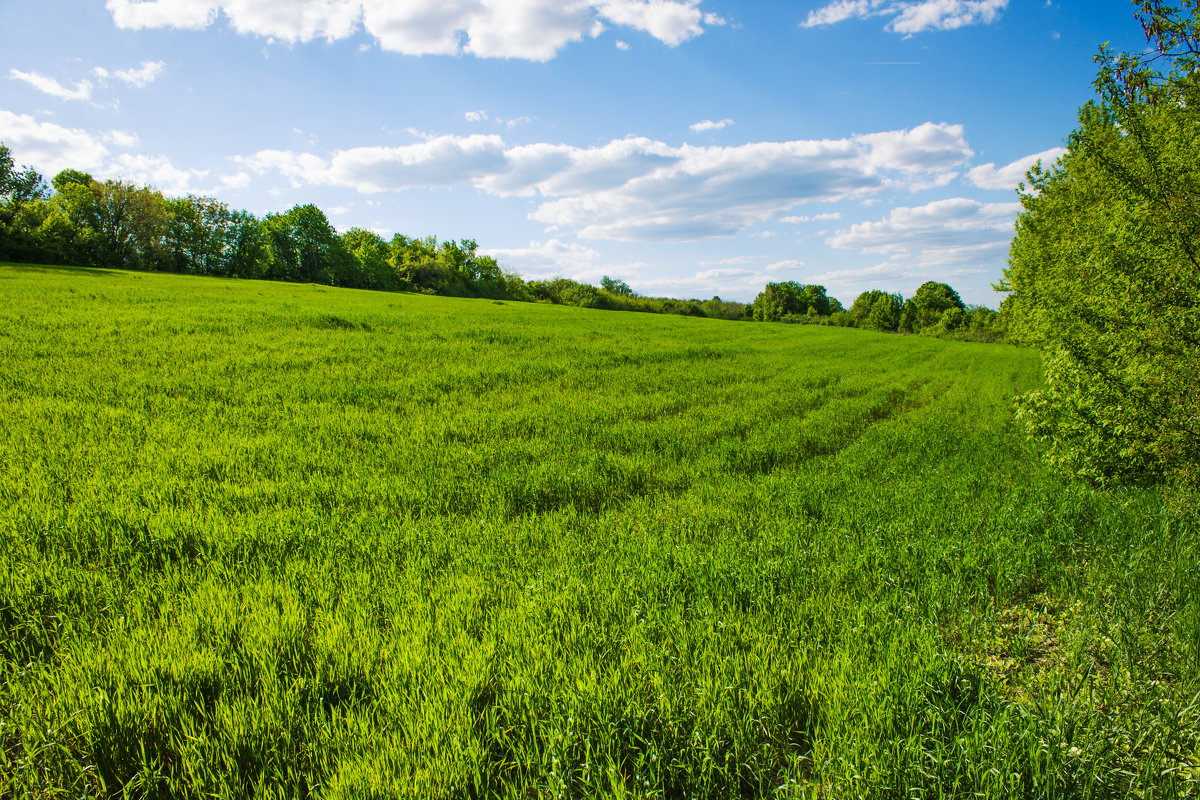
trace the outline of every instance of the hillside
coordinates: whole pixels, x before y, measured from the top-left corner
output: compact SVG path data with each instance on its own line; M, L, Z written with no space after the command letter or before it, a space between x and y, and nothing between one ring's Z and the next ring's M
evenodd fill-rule
M0 265L0 713L0 796L131 792L134 796L1009 797L1193 796L1198 790L1200 591L1195 500L1141 489L1101 492L1056 478L1024 441L1011 401L1040 378L1033 350L836 328L763 324L148 273Z

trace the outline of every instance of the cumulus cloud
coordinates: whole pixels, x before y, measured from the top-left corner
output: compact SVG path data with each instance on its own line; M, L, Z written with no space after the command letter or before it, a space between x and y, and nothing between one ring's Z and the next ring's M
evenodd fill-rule
M187 170L176 167L166 156L154 156L142 154L121 154L103 168L104 172L116 178L133 183L153 186L169 195L181 195L204 191L199 188L199 182L208 176L208 170Z
M693 124L689 126L692 131L699 132L704 132L716 130L721 130L727 127L735 124L733 120L728 118L717 121L706 120Z
M112 79L120 81L137 88L144 88L154 81L161 73L165 67L165 63L161 61L143 61L139 67L112 71L99 67L94 68L93 73L101 79Z
M33 72L25 72L14 68L9 70L9 79L21 81L46 94L64 100L85 101L90 99L93 87L92 83L87 80L81 80L72 87L65 86L56 79Z
M753 225L771 221L799 204L816 201L831 201L868 195L913 175L942 169L966 160L971 152L961 137L960 126L929 126L937 132L925 131L923 126L913 131L896 131L844 139L753 143L732 147L682 147L674 150L675 160L617 186L550 200L534 211L531 218L550 225L572 227L584 238L628 240L689 240L730 235Z
M412 55L469 53L484 58L518 58L539 61L550 60L569 43L600 35L608 24L645 32L671 47L702 34L705 28L725 23L720 17L702 12L697 0L439 0L304 0L284 4L269 0L107 0L107 7L118 27L134 29L166 27L197 29L211 25L222 12L236 31L293 42L306 42L314 39L339 40L353 35L360 27L385 49Z
M569 243L553 238L545 242L532 241L527 248L498 248L488 249L483 252L492 256L508 267L514 268L526 276L549 277L555 275L577 276L584 270L591 268L602 255L596 250L577 243Z
M211 194L216 191L215 183L226 188L244 187L248 182L249 175L209 180L209 171L177 168L167 156L132 153L113 154L108 146L127 150L141 143L136 133L120 130L110 130L96 133L47 122L40 122L31 116L0 109L0 139L10 148L21 163L28 163L49 179L68 167L87 172L101 180L114 179L153 186L168 194L179 195L190 193Z
M56 79L36 72L25 72L14 68L9 70L9 79L21 81L46 94L66 101L87 101L91 99L95 85L89 80L85 79L75 82L73 86L65 85ZM153 82L165 66L163 62L155 62L145 61L139 68L111 71L101 67L94 68L93 73L100 81L100 85L104 87L109 79L117 80L138 88L143 88Z
M1015 190L1024 179L1025 175L1034 164L1041 160L1043 167L1048 167L1067 151L1063 148L1053 148L1020 158L998 169L994 163L988 163L971 169L966 176L968 181L979 188L995 190Z
M87 170L97 169L104 164L109 152L99 137L93 135L84 130L69 128L52 123L36 121L32 116L0 110L0 137L20 162L31 164L46 177L52 177L62 170L68 168Z
M1008 0L887 0L836 0L826 6L812 10L802 23L801 27L815 27L835 24L850 19L865 19L877 16L891 17L885 28L891 32L909 35L929 30L951 30L971 25L993 23L1007 6Z
M268 150L236 160L245 168L260 174L274 170L293 183L341 186L367 193L425 187L469 185L495 196L537 198L541 203L529 216L553 228L571 229L583 238L627 240L689 240L730 235L753 225L773 221L801 203L869 196L886 188L932 177L966 161L971 155L960 126L928 123L912 129L869 134L842 139L752 143L728 147L673 146L647 138L631 137L588 148L544 143L507 147L499 136L443 136L403 147L363 147L340 151L327 158L310 153Z
M792 224L801 224L814 221L831 221L841 219L841 212L829 212L813 215L785 216L780 219L781 222Z
M464 114L465 119L469 122L480 122L488 119L488 113L484 110L480 110L478 111L469 111Z
M132 148L140 144L140 137L135 133L127 131L114 129L103 135L104 141L118 147L127 148Z
M336 152L329 160L313 154L279 150L264 150L248 157L234 157L235 162L259 175L275 169L297 187L308 184L352 187L363 193L464 184L496 172L504 167L503 141L497 135L475 135L464 137L440 136L418 144L395 147L364 147Z
M766 271L772 273L788 272L798 270L804 266L804 262L793 259L789 259L771 263L766 267Z
M932 202L920 207L897 207L883 220L859 223L828 238L825 242L834 248L892 255L919 254L924 265L943 265L968 261L982 253L1007 247L1013 235L1013 224L1020 207L1019 203L983 203L963 197Z

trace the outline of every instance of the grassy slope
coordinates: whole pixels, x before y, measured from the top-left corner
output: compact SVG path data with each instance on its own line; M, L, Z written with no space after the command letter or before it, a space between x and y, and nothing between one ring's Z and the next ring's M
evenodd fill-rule
M1142 490L1102 494L1056 480L1020 442L1009 400L1038 378L1035 354L1013 348L800 326L781 326L132 273L3 266L0 278L0 796L122 788L142 795L551 796L1116 796L1133 789L1168 798L1195 792L1197 750L1200 638L1195 507Z

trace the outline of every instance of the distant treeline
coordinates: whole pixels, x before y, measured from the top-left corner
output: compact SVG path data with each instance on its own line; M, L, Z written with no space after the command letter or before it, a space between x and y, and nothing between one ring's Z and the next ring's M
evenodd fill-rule
M848 312L819 285L771 282L751 305L717 298L702 301L639 296L624 281L604 276L599 287L565 278L527 281L480 252L474 239L439 241L434 237L414 238L397 233L389 242L369 229L353 228L339 235L318 206L307 204L261 218L213 198L193 195L173 199L154 189L119 180L99 181L89 174L71 169L60 172L49 184L33 168L17 169L9 149L0 142L0 260L174 272L186 274L315 283L352 288L552 303L583 307L741 320L796 322L991 339L1003 338L996 313L982 307L966 307L953 289L944 284L926 283L911 300L878 291L862 293Z
M862 292L847 311L836 298L827 298L824 286L789 282L768 284L752 304L753 319L803 324L819 324L987 341L1003 341L1005 333L1005 321L1001 314L986 307L965 305L955 290L945 283L930 281L919 286L913 297L906 299L900 294L874 290Z

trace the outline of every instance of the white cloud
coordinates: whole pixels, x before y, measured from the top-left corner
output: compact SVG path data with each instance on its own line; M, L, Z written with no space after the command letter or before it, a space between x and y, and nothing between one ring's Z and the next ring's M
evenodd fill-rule
M114 129L105 134L103 138L107 142L115 146L125 148L132 148L140 144L140 138L137 134L132 132Z
M188 170L177 168L166 156L129 153L111 155L106 143L121 148L135 147L141 142L136 133L114 129L98 134L45 122L38 122L31 116L0 110L0 140L10 147L20 162L30 164L48 179L69 168L87 172L99 179L118 179L137 184L151 185L170 195L211 192L198 184L209 175L208 170ZM233 186L242 180L236 176L232 179L220 179L224 186Z
M553 238L545 242L531 242L527 248L497 248L483 250L485 254L493 256L507 268L515 269L528 277L548 277L556 275L580 276L582 270L590 269L601 256L596 250L576 243L566 243Z
M853 18L865 18L883 12L877 9L880 5L879 1L863 0L838 0L824 7L810 11L805 21L801 23L801 27L813 27L834 24Z
M751 270L730 268L716 268L696 273L695 278L701 281L721 281L733 278L744 278L753 276L757 273Z
M621 40L617 40L615 44L616 48L623 51L626 51L630 49L630 45L626 42Z
M897 207L883 220L859 223L828 238L825 242L834 248L859 250L864 253L879 253L895 255L917 254L923 264L963 263L982 252L1007 246L1013 235L1013 224L1020 207L1019 203L984 203L964 198L953 198L934 202L918 207Z
M793 271L801 268L805 265L803 261L791 259L770 263L766 268L766 272L775 273Z
M698 0L673 1L669 0L603 0L595 6L601 16L614 24L643 31L671 46L675 46L703 33L702 23L707 20L697 7ZM720 19L709 15L710 25Z
M506 127L512 129L517 127L520 125L529 123L532 121L530 117L524 115L503 121Z
M578 196L562 197L543 204L530 216L550 225L574 228L584 238L631 240L687 240L730 235L753 225L771 221L800 203L862 197L913 175L941 170L970 157L959 126L923 126L913 131L896 131L846 139L752 143L734 147L683 147L673 150L674 160L610 189L598 189Z
M223 12L235 30L291 43L323 38L331 41L351 37L360 27L385 49L412 55L469 53L480 57L515 58L543 61L551 59L567 44L598 36L608 24L644 32L673 47L704 32L704 27L725 24L720 17L700 11L699 0L430 0L296 0L287 4L269 0L108 0L106 5L118 27L136 29L166 27L197 29L209 26Z
M497 136L474 135L466 137L441 136L418 144L396 147L365 147L336 152L329 161L313 154L276 150L263 150L249 157L234 157L235 162L258 174L276 169L296 187L306 184L348 186L365 193L423 187L432 187L463 184L492 173L504 166L503 141Z
M811 11L801 27L814 27L835 24L850 19L865 19L876 16L891 16L885 28L892 32L909 35L929 30L951 30L975 24L991 24L1008 5L1009 0L912 0L905 2L894 0L836 0L828 5Z
M61 83L56 79L34 72L25 72L14 68L9 70L9 79L21 81L46 94L63 100L76 101L86 101L91 99L94 86L92 82L86 79L77 81L72 88ZM163 62L155 62L145 61L139 68L113 71L100 67L94 68L93 73L100 81L103 86L108 79L118 80L138 88L143 88L153 81L161 72L165 66Z
M108 0L106 7L112 15L117 26L121 28L136 29L167 27L198 29L205 27L216 18L219 4L205 0L152 0L148 2L141 0Z
M235 174L224 176L220 179L223 188L227 190L235 191L248 187L252 181L252 177L249 173L243 172L239 172Z
M988 163L971 169L966 176L969 181L979 188L997 190L1015 190L1024 179L1026 172L1040 160L1046 169L1067 151L1063 148L1052 148L1047 150L1020 158L998 169L994 163Z
M792 224L800 224L815 221L831 221L841 219L841 212L829 212L810 216L805 215L797 216L786 216L781 218L780 222Z
M161 61L143 61L139 67L121 70L111 71L101 67L94 68L93 73L101 79L113 79L121 81L137 88L144 88L154 81L161 73L165 67L165 63Z
M88 171L97 169L103 165L109 152L100 139L83 130L67 128L53 123L39 122L30 116L0 110L0 139L9 147L17 161L30 164L49 179L65 168L71 168Z
M937 124L927 122L912 129L864 135L857 138L869 147L871 160L883 168L900 170L909 173L926 173L945 172L961 164L973 154L966 143L963 126L943 123Z
M478 111L469 111L465 113L465 119L470 122L480 122L488 119L488 113L484 110L480 110Z
M737 256L711 261L701 261L700 266L725 266L750 264L763 259L763 256Z
M718 121L706 120L693 124L689 126L692 131L699 132L704 132L716 130L721 130L727 127L735 124L733 120L729 119L723 119Z
M153 156L141 154L120 154L112 162L104 167L103 171L115 178L133 183L153 186L168 195L177 196L192 193L207 193L198 187L197 181L207 177L208 170L186 170L175 167L167 156Z
M971 155L960 126L928 123L912 129L871 134L843 139L752 143L729 147L672 146L645 138L632 137L589 148L544 143L507 147L499 136L442 136L404 147L363 147L335 152L329 159L313 154L269 149L236 161L256 173L276 170L294 184L340 185L366 193L452 185L471 185L492 195L534 197L543 201L529 216L553 228L571 229L584 238L627 240L689 240L730 235L753 225L771 222L801 203L865 197L884 188L927 180L967 160Z
M899 14L888 24L888 29L894 32L909 35L927 30L951 30L975 24L991 24L1008 5L1008 0L923 0L918 2L901 5Z
M89 80L82 80L76 83L73 88L66 87L56 79L33 72L24 72L14 68L9 70L9 79L21 81L46 94L64 100L86 101L90 99L93 86Z

